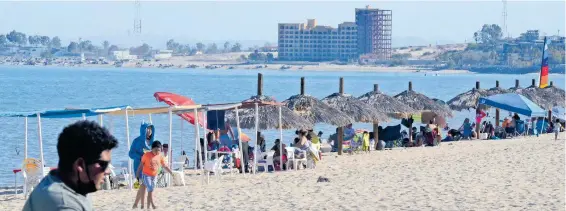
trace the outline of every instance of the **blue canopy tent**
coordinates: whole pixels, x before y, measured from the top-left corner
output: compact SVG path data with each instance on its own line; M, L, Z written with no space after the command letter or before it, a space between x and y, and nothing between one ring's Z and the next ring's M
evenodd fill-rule
M38 133L40 153L40 157L41 165L45 165L43 153L43 148L41 124L41 118L61 119L64 118L78 118L82 117L84 120L88 116L92 116L101 115L105 113L113 112L129 108L130 107L124 106L116 106L114 107L110 107L91 109L73 109L57 110L53 110L34 112L6 112L0 113L0 117L23 117L25 122L24 154L24 159L27 159L28 125L28 118L37 118L38 124Z
M523 96L515 93L508 93L504 94L493 95L488 97L480 97L479 102L477 103L493 107L523 115L530 117L545 117L546 111L542 108L530 100ZM543 120L540 131L545 132L541 129L544 124L544 120Z
M530 100L523 96L515 93L507 93L505 94L500 94L487 97L480 97L479 104L481 104L493 107L531 117L543 117L546 115L546 111L536 104Z

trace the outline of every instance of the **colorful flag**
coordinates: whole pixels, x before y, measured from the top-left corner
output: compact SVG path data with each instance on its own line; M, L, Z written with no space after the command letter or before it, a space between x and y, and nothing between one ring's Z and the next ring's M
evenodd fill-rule
M549 69L548 62L549 56L548 49L548 45L550 42L550 40L547 40L546 36L544 39L544 44L543 53L542 57L540 74L539 85L540 88L544 88L548 86L548 79Z

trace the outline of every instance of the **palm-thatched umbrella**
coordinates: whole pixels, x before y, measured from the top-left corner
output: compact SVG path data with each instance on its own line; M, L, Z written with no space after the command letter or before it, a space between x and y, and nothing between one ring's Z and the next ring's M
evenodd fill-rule
M499 81L496 81L496 86L487 90L485 91L487 91L487 95L489 96L493 95L500 94L508 93L509 91L500 87L499 85Z
M555 106L564 106L565 97L563 92L565 91L553 86L549 86L545 88L540 88L536 84L536 80L532 78L532 84L528 87L522 90L521 89L521 94L540 106L545 109L550 110Z
M547 93L549 99L554 99L555 103L555 106L559 106L566 107L566 94L565 90L559 88L555 86L554 86L552 81L550 81L550 85L542 89Z
M326 123L331 125L340 126L345 126L349 124L354 122L354 120L346 114L334 108L312 96L305 94L305 81L303 76L301 79L301 85L300 94L291 96L291 97L283 102L286 106L288 108L293 111L298 115L304 118L313 124L318 123Z
M258 134L259 130L272 129L278 128L280 132L280 140L279 144L280 156L280 160L282 161L283 150L282 147L283 139L282 130L291 128L298 129L312 128L312 124L305 119L297 115L292 111L286 107L282 103L278 103L274 98L263 95L263 76L260 72L258 75L258 86L257 95L243 101L241 107L243 108L241 112L236 115L234 111L227 114L230 124L232 124L239 118L234 118L239 114L240 122L235 124L239 124L240 128L255 128L256 131L255 146L257 146ZM257 166L258 155L257 154L257 150L254 150L254 162L253 167ZM254 174L256 171L254 167Z
M414 111L413 109L407 106L395 98L391 96L387 95L380 91L378 84L374 84L374 90L370 92L364 94L358 97L359 100L366 103L375 108L382 113L386 113L392 117L396 117L395 113L413 113Z
M479 98L487 96L488 92L486 90L480 89L480 82L476 80L476 87L466 92L462 93L451 99L448 102L449 107L454 110L460 111L465 109L476 108L478 103Z
M364 94L358 97L359 100L371 106L376 109L381 113L384 113L388 115L393 118L399 117L396 113L407 114L412 113L415 111L395 98L385 94L379 90L379 85L374 83L374 87L373 91ZM376 120L373 125L373 130L375 139L378 140L378 126L379 126Z
M446 117L452 117L452 112L449 106L435 101L420 93L413 91L412 86L412 82L409 82L408 90L402 92L393 97L416 111L423 111L428 110L433 112L441 116Z
M262 87L263 81L263 77L261 73L258 76L258 90L257 95L243 101L242 102L242 110L240 110L240 128L249 129L255 128L256 121L255 117L256 113L255 108L257 103L258 110L257 112L259 117L258 130L279 129L279 114L278 110L279 105L283 105L281 111L282 129L306 129L312 127L312 123L297 115L281 103L278 103L274 98L263 95L263 91ZM235 116L234 112L228 112L227 116L231 124L235 124Z
M388 118L386 114L380 112L371 106L359 100L353 96L348 94L344 94L343 79L344 78L340 78L340 84L338 93L334 93L322 99L322 101L332 107L345 113L353 118L357 122L373 122L378 120L383 121L388 121ZM338 137L338 153L341 154L342 150L343 128L339 126Z

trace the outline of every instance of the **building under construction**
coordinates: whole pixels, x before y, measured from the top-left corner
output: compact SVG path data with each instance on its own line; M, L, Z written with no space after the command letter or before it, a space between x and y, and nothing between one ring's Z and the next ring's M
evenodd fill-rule
M372 57L373 59L382 60L387 60L391 59L392 51L391 47L392 33L392 10L387 10L373 9L366 5L366 8L357 8L355 11L357 30L357 36L358 54Z

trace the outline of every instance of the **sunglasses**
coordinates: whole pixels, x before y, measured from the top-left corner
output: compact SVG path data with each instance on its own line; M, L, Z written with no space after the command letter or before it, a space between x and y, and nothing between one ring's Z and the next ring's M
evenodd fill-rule
M88 165L97 164L99 165L101 169L106 170L107 170L108 167L110 163L110 161L100 160L94 160L96 161L88 162L87 163Z

